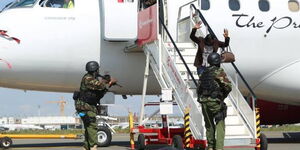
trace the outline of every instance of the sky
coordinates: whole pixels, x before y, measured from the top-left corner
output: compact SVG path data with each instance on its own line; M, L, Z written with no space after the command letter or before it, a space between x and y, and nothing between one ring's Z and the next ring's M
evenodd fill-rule
M62 96L67 103L65 106L65 115L71 116L75 115L74 101L72 98L72 93L65 93L47 92L31 91L27 91L16 89L0 88L0 96L1 94L0 103L1 101L0 108L0 117L19 117L38 116L39 114L42 116L54 116L59 115L59 105L55 103L48 103L48 101L56 101L61 100ZM118 116L123 116L128 114L128 110L134 113L139 113L141 101L141 96L129 96L125 101L120 95L116 95L115 100L115 106L109 108L109 115ZM156 110L159 106L153 106L144 109L146 114L150 114ZM0 0L0 11L7 4L14 0ZM158 101L160 97L154 96L147 96L145 101ZM175 114L179 114L179 110L175 105L174 110Z
M60 111L59 105L55 103L49 103L49 101L59 101L63 97L66 102L65 109L65 114L69 116L75 116L74 100L72 98L72 93L43 92L37 91L27 91L15 89L0 88L0 96L1 94L0 103L1 101L0 108L0 117L15 117L19 118L31 116L38 116L39 114L42 116L55 116L59 115ZM128 110L134 113L139 113L140 109L141 101L142 96L126 96L129 97L125 100L119 95L115 95L115 105L109 107L109 115L114 116L123 116L128 114ZM150 114L160 107L156 106L152 106L150 107L146 107L145 110L146 114ZM157 96L146 96L146 102L151 101L157 101L161 98ZM174 111L179 115L179 111L177 107L174 107Z

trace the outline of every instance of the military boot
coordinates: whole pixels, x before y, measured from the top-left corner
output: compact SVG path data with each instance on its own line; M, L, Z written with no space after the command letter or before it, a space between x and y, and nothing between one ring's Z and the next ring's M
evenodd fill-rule
M94 146L89 149L91 150L97 150L97 145L94 145Z

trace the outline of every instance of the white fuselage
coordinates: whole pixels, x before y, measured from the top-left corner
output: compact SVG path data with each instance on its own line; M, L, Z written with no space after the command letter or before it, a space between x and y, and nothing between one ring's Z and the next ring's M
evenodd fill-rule
M0 36L0 58L10 63L13 68L8 68L4 62L0 62L0 85L4 87L31 90L70 92L78 89L85 67L86 62L93 60L99 61L101 65L101 73L108 73L117 78L123 88L116 87L111 90L117 94L126 94L133 95L142 93L142 89L145 65L145 53L125 53L123 49L134 41L122 42L110 42L103 39L103 26L101 10L101 1L93 0L86 1L82 0L75 0L75 8L71 9L41 7L37 2L33 7L8 9L0 14L0 30L6 30L8 35L15 37L21 40L20 44ZM230 44L236 56L236 63L242 73L260 98L278 102L299 105L300 89L300 82L298 78L300 74L299 54L297 41L300 37L300 31L299 27L300 21L299 12L290 12L286 1L271 1L271 10L265 13L259 10L257 1L240 0L241 7L240 11L230 11L227 0L219 0L210 2L210 9L202 12L220 40L223 40L223 29L228 28L231 39ZM168 0L166 15L168 19L168 27L175 38L176 33L178 8L190 1L186 0ZM150 78L148 84L148 94L160 94L160 89L153 73L150 73ZM126 21L115 25L126 30Z

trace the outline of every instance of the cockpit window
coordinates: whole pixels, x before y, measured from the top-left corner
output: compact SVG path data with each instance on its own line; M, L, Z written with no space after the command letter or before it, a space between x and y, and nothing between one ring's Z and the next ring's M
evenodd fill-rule
M13 2L14 1L10 2L3 7L0 11L0 13L10 8L10 6L11 6L15 3Z
M36 0L21 0L16 2L9 8L13 8L26 7L33 7L34 3L35 5Z
M201 0L201 10L206 10L210 9L210 1L208 0Z
M299 10L299 2L296 0L289 0L288 3L289 10L293 12L298 12Z
M236 11L240 10L240 4L239 0L229 0L229 7L232 11Z
M41 0L39 3L40 6L43 7L59 8L74 8L74 1L72 0Z
M259 9L264 12L269 11L270 7L269 1L267 0L259 0Z

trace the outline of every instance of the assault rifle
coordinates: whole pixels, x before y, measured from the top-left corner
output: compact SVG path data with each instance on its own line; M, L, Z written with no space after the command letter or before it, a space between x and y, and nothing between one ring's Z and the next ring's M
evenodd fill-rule
M105 80L109 82L111 81L111 76L108 74L103 75L99 74L98 73L97 77L100 77ZM113 83L110 87L115 85L121 87L122 89L122 86L121 85L117 83Z

